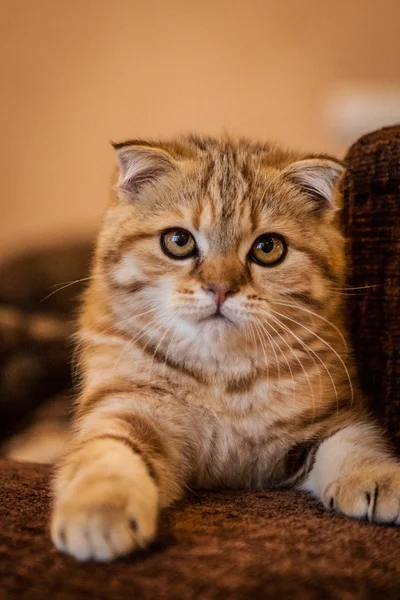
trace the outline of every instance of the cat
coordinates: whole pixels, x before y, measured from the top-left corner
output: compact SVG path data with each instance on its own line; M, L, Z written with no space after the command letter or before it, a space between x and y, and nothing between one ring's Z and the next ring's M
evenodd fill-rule
M356 383L354 365L345 335L341 289L345 274L344 242L339 223L341 198L337 190L344 167L331 156L286 151L276 146L247 141L190 136L164 142L132 140L115 145L120 170L114 195L99 234L90 283L85 294L78 339L81 387L75 410L73 436L67 453L59 465L55 478L51 536L57 548L81 560L107 561L147 545L155 538L159 511L183 495L185 488L291 488L312 493L329 510L378 523L399 523L400 466L368 412Z

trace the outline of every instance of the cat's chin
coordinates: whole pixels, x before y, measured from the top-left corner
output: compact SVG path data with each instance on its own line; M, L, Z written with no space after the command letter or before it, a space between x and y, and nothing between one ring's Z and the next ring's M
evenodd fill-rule
M242 332L240 327L227 317L216 315L202 320L197 323L197 328L198 332L197 339L198 341L202 340L202 343L206 344L209 348L213 347L219 351L223 349L226 351L227 347L229 347L233 350L236 346L237 342L242 338Z

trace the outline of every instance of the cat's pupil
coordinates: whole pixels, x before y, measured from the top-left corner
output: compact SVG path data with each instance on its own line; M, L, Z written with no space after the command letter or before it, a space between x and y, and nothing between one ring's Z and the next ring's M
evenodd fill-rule
M273 249L274 245L274 242L272 238L268 238L266 239L260 240L257 245L257 249L266 254L270 253Z
M180 247L184 247L189 241L189 236L187 233L183 232L176 232L172 237L172 242L179 246Z

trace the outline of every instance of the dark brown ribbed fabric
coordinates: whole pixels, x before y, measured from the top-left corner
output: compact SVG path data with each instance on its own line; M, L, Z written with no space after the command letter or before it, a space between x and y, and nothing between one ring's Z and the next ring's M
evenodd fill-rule
M383 129L365 136L352 146L346 157L347 172L343 182L344 204L343 216L348 246L348 255L351 261L347 283L350 287L377 286L348 292L350 322L361 384L370 401L372 409L380 417L396 447L400 451L400 126Z
M267 599L280 600L398 600L400 596L400 530L392 527L381 527L349 520L334 514L327 514L320 504L304 494L293 492L196 492L162 514L159 538L150 550L118 560L112 564L77 563L73 558L62 555L52 546L48 533L49 503L49 468L42 466L0 461L1 482L0 511L0 599L5 600L259 600Z

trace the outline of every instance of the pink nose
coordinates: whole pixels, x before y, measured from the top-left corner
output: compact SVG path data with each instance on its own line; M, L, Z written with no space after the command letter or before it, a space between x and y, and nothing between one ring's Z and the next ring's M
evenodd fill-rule
M211 284L203 288L206 292L210 293L214 296L215 304L219 307L224 303L229 295L232 295L238 291L236 288L224 286L225 285L217 285Z

